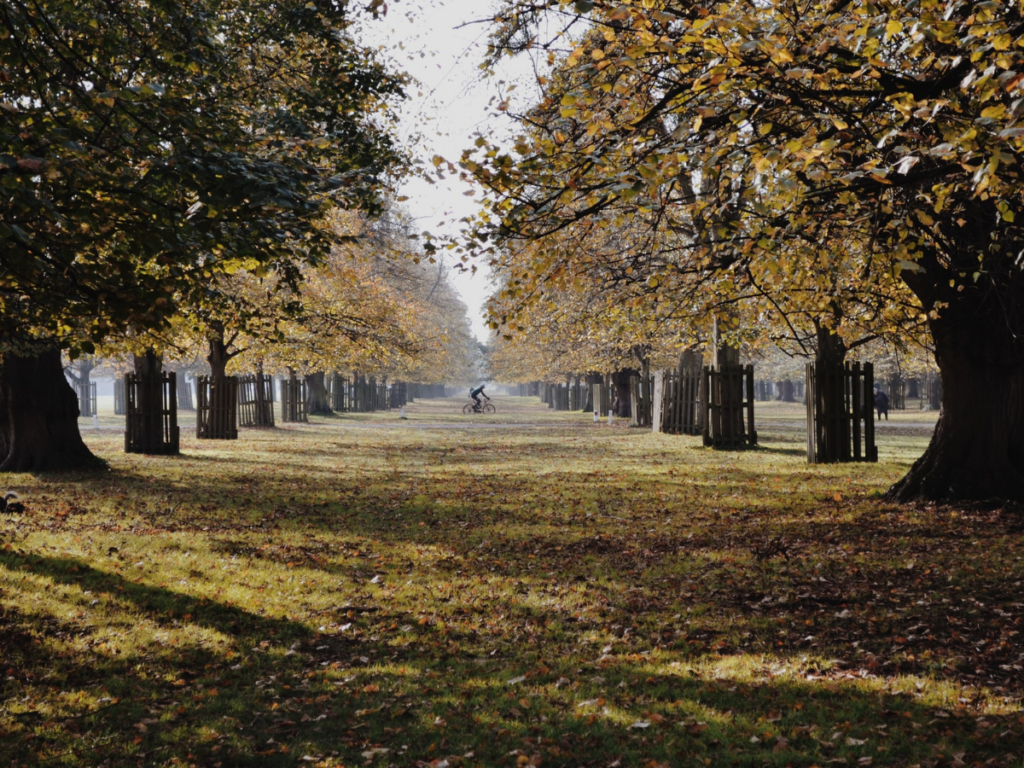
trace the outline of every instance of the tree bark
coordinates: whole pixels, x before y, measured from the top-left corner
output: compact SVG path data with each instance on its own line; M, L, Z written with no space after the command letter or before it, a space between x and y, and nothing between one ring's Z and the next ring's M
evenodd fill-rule
M593 390L593 384L602 384L604 380L603 375L598 373L588 373L585 378L586 386L585 401L583 405L582 411L591 413L594 409Z
M612 374L612 381L616 394L616 403L615 416L622 418L627 418L631 417L630 399L630 377L639 374L635 369L622 369Z
M209 340L209 350L207 359L211 372L211 378L214 383L219 380L226 378L226 367L232 356L229 352L222 332L217 336L210 335Z
M306 389L306 402L307 414L330 415L334 413L330 406L324 372L319 372L305 375Z
M922 500L951 502L964 501L1011 500L1024 503L1024 352L1021 332L1023 310L1020 294L991 299L980 306L947 305L931 324L942 388L941 412L927 452L917 460L906 476L889 490L887 499L899 502Z
M83 442L78 428L79 404L75 392L65 378L59 350L53 349L30 358L7 354L0 365L0 472L32 472L99 468L106 464L92 454Z
M209 401L209 423L205 424L201 436L207 439L237 439L237 429L234 415L237 411L236 393L228 384L226 369L228 363L235 354L229 351L230 342L225 340L223 326L219 324L211 324L212 333L208 337L209 350L207 360L211 371Z

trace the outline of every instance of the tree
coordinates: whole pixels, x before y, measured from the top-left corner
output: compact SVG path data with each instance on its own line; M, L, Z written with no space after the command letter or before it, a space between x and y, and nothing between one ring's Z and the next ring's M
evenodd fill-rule
M943 408L931 445L889 497L901 500L1024 499L1024 287L1021 165L1024 62L1020 46L1023 19L1019 4L928 0L912 3L837 0L824 3L744 2L706 6L676 0L638 5L597 0L589 2L507 3L495 39L496 56L527 42L533 50L549 48L566 75L552 80L541 108L557 111L562 124L518 141L514 155L491 146L465 156L464 167L493 191L492 224L477 228L476 243L512 236L535 239L578 222L604 227L631 216L642 219L657 236L637 264L668 291L682 276L711 302L742 296L753 270L778 260L807 270L841 263L857 294L887 293L886 281L898 280L914 295L933 338L943 389ZM588 32L541 40L535 20L546 12L575 24L585 13ZM779 270L775 290L784 292L793 270ZM553 47L567 38L575 47L559 57ZM837 239L855 246L835 252Z
M3 242L0 325L4 366L14 366L0 380L13 389L30 385L15 369L53 377L33 384L37 392L0 392L1 402L53 403L53 412L40 415L69 435L77 429L52 365L32 365L32 358L65 348L75 357L116 332L162 330L182 306L201 304L210 281L243 267L296 281L301 264L321 258L334 240L317 222L332 206L378 211L385 177L401 160L387 132L387 102L402 92L402 79L388 72L347 33L352 20L347 6L328 0L286 0L271 4L247 0L174 0L163 3L37 0L13 0L0 7L0 50L3 62L0 91L4 120L0 133L0 238ZM23 414L13 410L0 419L8 454L0 469L35 469L89 460L87 450L66 454Z

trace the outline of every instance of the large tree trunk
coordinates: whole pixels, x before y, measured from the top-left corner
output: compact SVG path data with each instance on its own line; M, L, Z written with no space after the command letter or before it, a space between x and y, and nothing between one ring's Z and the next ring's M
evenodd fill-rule
M22 357L7 353L0 364L0 472L31 472L96 468L104 465L84 444L78 429L79 403L74 391L65 378L59 350L54 349L32 357Z
M215 383L226 378L226 367L232 356L228 350L228 346L223 337L223 332L218 336L211 335L208 340L209 344L209 350L207 359L211 372L211 380Z
M616 394L615 407L615 416L622 418L631 418L630 397L630 377L639 373L633 369L623 369L612 374L612 381Z
M1015 339L1007 321L1014 309L1014 300L1003 297L1005 302L992 302L1001 306L976 308L973 313L952 305L943 309L941 318L931 323L942 387L941 412L929 447L904 478L889 490L888 499L901 502L920 500L955 501L1000 499L1024 502L1024 350L1018 334ZM1010 314L998 317L1005 307ZM1021 312L1019 296L1015 312Z
M593 393L593 384L602 384L604 380L603 374L595 373L588 373L585 378L586 384L586 391L582 411L586 412L590 412L594 410Z
M320 372L305 375L306 389L306 402L307 414L330 415L334 413L330 406L324 372Z
M814 408L816 434L814 438L816 445L816 460L820 463L849 461L854 454L850 449L851 441L851 429L845 409L843 374L829 373L844 368L847 348L841 337L826 327L815 321L816 341L816 389ZM861 392L865 407L871 408L871 392ZM839 309L833 304L833 309L837 323L840 317ZM871 418L871 413L864 413L867 418Z
M236 353L229 352L230 342L225 341L223 328L218 324L211 324L212 332L208 337L209 349L207 360L211 370L209 400L209 422L197 429L197 435L207 439L237 439L237 388L229 385L226 369L227 364Z

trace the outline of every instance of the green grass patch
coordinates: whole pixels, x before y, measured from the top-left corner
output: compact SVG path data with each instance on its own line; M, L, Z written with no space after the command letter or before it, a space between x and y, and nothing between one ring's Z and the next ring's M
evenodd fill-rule
M526 398L495 398L496 416L462 417L458 399L412 404L406 412L317 419L307 426L244 431L237 442L184 441L180 458L125 456L114 429L84 430L88 443L111 464L103 474L7 477L29 506L27 514L0 518L0 761L22 765L268 765L631 766L1022 765L1020 517L1014 511L896 507L877 499L925 447L930 416L901 417L879 432L879 465L807 466L798 406L766 406L758 451L716 453L696 440L594 423L588 414L556 414Z

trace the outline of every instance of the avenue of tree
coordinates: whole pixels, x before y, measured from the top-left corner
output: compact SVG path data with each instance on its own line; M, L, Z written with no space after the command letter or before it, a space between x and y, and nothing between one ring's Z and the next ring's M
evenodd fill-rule
M163 353L185 359L192 345L202 350L215 377L246 347L251 363L312 373L344 365L412 373L417 366L466 365L468 324L441 267L422 268L405 226L367 223L401 218L389 208L389 189L408 161L392 139L392 105L404 95L405 75L390 71L349 33L357 10L331 0L142 2L14 0L0 8L0 350L0 471L69 469L97 463L78 435L76 399L62 372L62 350L72 358L113 351L134 353L137 370L159 369ZM381 5L373 2L364 13L377 14Z
M565 292L604 293L597 301L640 310L634 331L641 339L653 318L664 317L683 346L713 325L718 342L734 346L756 337L781 337L823 360L842 361L852 347L888 338L932 345L942 381L943 409L930 448L889 495L896 500L1024 499L1024 228L1021 151L1024 146L1024 19L1020 3L921 0L915 3L862 1L724 3L507 0L492 37L494 58L521 53L548 58L542 100L519 117L522 131L508 150L482 139L463 158L463 168L490 190L490 205L471 230L471 247L487 249L502 278L501 291L492 304L494 325L509 335L554 317L548 310Z

